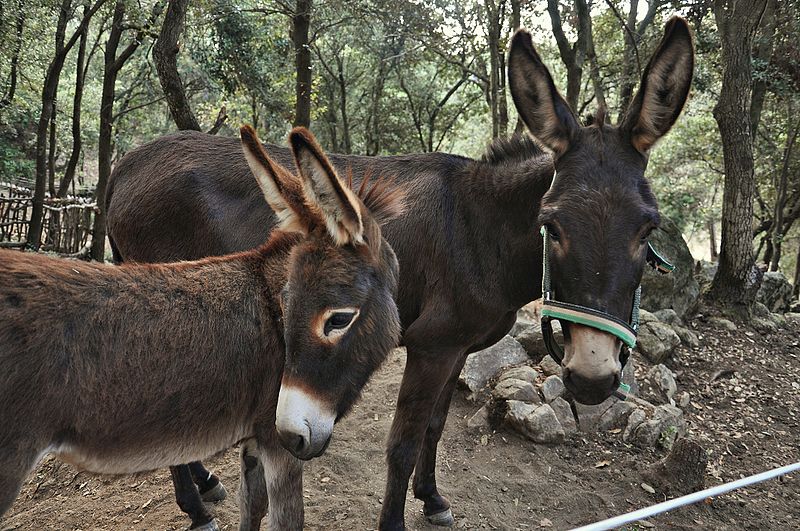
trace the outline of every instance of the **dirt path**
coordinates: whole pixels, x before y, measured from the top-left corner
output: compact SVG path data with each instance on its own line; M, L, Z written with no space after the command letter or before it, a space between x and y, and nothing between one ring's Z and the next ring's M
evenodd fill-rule
M439 452L438 477L442 492L451 499L458 529L565 529L663 501L664 497L644 491L638 469L662 458L664 453L636 448L623 443L620 434L576 434L564 445L553 447L535 445L508 431L485 433L469 431L464 420L479 407L457 392ZM671 365L678 374L679 392L690 391L693 402L685 411L690 432L710 453L708 485L800 460L800 331L797 327L765 336L750 331L724 332L696 319L696 329L703 338L704 346L693 351L679 350ZM382 499L385 477L383 449L391 421L405 357L398 349L375 376L352 414L338 426L327 455L306 465L304 492L307 529L374 530ZM185 529L189 523L175 505L168 470L114 479L82 473L49 458L31 476L0 530L79 529L114 530L118 529L161 530ZM719 498L708 504L679 510L635 527L665 529L800 529L800 474ZM207 462L222 478L232 496L213 508L223 529L237 529L238 451L232 450ZM420 504L410 498L405 518L410 529L440 529L424 525ZM596 468L604 460L611 464Z

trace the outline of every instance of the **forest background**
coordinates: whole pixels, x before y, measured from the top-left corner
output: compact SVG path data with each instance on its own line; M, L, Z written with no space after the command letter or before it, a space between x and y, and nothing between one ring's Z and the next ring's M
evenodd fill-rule
M672 132L653 150L647 173L664 214L679 225L696 259L717 260L721 246L732 267L721 267L729 289L716 292L730 300L748 292L752 266L781 272L800 285L800 157L796 141L800 126L800 13L797 0L654 0L633 2L614 0L346 0L0 0L0 181L35 188L33 229L36 222L36 202L45 196L92 195L101 200L113 163L134 147L177 129L196 129L233 137L242 123L254 124L265 141L283 143L292 125L308 125L330 152L384 155L440 150L478 158L492 139L523 131L506 85L506 52L510 37L518 27L527 27L569 104L582 119L604 106L612 123L620 120L666 20L675 13L686 17L695 34L697 59L691 98ZM91 255L103 258L105 238L98 238ZM104 234L102 214L94 233Z

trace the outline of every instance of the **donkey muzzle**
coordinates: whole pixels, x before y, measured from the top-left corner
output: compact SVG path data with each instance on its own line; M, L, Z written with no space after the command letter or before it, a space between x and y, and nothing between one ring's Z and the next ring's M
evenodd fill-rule
M336 415L327 404L301 388L290 386L282 386L279 392L276 414L276 428L279 439L283 447L299 459L308 460L322 455L330 442Z

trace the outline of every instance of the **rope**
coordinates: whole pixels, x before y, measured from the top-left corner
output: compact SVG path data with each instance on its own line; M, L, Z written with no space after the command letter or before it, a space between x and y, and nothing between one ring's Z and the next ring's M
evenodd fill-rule
M606 531L622 525L647 518L680 507L702 501L710 497L717 496L736 489L765 481L772 478L800 470L800 461L793 464L767 471L731 482L726 483L684 496L663 502L656 505L638 510L582 527L573 529L573 531Z

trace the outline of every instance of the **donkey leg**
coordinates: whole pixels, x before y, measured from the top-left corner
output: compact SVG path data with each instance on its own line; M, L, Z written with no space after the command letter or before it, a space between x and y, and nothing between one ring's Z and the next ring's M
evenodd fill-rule
M189 516L192 522L190 529L194 530L209 531L218 531L219 529L217 522L206 509L194 484L188 465L179 465L170 467L177 503L181 510Z
M208 502L219 502L224 500L227 496L227 492L224 486L220 481L218 477L205 468L200 461L189 463L189 467L193 481L197 487L203 501Z
M404 511L408 482L418 456L433 411L438 399L446 385L456 360L462 356L458 351L440 352L435 354L415 351L409 347L406 367L402 381L394 420L390 432L387 453L388 476L386 489L380 517L380 530L404 530Z
M268 531L286 531L302 530L304 522L304 510L302 484L303 463L277 444L268 444L261 452L261 457L264 467L266 485L269 500Z
M435 475L437 447L445 425L451 401L458 378L467 357L463 356L454 366L446 384L440 393L430 420L416 463L413 482L414 497L424 502L423 513L433 525L452 526L454 521L449 501L438 492Z
M261 522L267 512L269 502L268 498L264 467L255 441L251 439L242 443L240 453L240 461L241 465L239 502L240 516L239 531L256 531L260 529Z
M24 446L16 444L9 444L5 449L0 444L0 520L2 520L2 516L9 510L16 498L26 478L35 466L40 453L32 450L22 452L18 450ZM11 448L18 449L12 452Z

